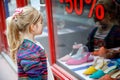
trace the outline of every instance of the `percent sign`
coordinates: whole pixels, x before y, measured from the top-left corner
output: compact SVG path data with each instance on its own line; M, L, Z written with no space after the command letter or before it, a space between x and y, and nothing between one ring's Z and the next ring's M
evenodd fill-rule
M74 9L77 15L81 15L83 12L84 7L84 3L83 0L79 0L79 5L78 3L78 0L74 0L74 3L73 0L60 0L60 3L65 3L70 4L65 6L65 11L66 9L67 13L72 13L73 12L73 8ZM88 16L90 18L91 18L94 10L95 10L95 15L97 19L102 20L104 17L105 11L104 13L104 8L102 4L97 4L96 6L96 0L84 0L87 5L88 3L88 5L92 3ZM79 6L79 7L78 9L78 4Z

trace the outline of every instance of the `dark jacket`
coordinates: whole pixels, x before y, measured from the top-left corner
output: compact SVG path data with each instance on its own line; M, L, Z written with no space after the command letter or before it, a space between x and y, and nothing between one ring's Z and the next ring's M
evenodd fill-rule
M107 36L106 36L104 40L105 44L105 46L104 47L108 49L118 47L120 47L120 26L114 25L111 29ZM93 52L94 50L94 37L96 32L98 28L99 27L95 27L90 34L88 38L88 41L87 45L90 52Z

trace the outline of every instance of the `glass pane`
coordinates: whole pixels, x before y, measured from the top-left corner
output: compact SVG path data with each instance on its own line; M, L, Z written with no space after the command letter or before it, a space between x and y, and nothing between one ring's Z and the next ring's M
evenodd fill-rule
M67 4L65 3L60 3L60 1L58 0L52 0L52 8L53 18L54 30L56 51L57 63L61 66L65 68L67 70L71 72L69 69L69 68L75 67L74 65L71 67L70 66L65 64L65 62L62 62L61 59L62 58L66 56L67 54L67 58L69 54L70 56L70 53L75 54L73 53L77 54L76 53L78 50L79 49L73 50L73 45L76 44L81 44L85 45L87 43L87 39L90 32L93 28L95 24L93 20L93 18L88 18L88 14L90 9L90 6L85 5L84 7L84 11L83 11L82 15L77 15L74 9L72 13L68 13L65 9L65 6L70 6L68 2ZM87 50L85 46L84 48L86 50ZM74 75L74 73L76 72L72 71ZM64 1L66 0L62 0Z

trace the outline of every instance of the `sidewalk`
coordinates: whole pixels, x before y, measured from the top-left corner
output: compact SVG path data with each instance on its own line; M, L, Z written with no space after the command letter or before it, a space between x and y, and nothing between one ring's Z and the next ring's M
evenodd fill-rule
M17 80L17 73L12 69L8 63L0 53L0 80Z

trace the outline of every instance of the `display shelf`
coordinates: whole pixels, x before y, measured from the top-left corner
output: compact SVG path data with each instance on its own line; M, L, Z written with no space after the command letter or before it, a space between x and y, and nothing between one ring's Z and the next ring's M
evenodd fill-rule
M94 61L85 63L78 65L67 65L66 62L64 62L59 59L57 61L58 65L59 65L64 68L66 69L64 70L66 70L73 75L78 78L82 80L97 80L99 79L95 79L89 78L89 75L84 75L83 73L88 67L89 69L89 66L93 65L95 60L97 60L95 59L99 57L94 57ZM109 59L104 59L105 61L109 61ZM100 62L101 62L101 61L100 60Z
M83 73L87 68L93 64L93 62L86 63L79 65L68 65L64 62L60 61L62 60L57 60L59 65L61 66L62 64L62 68L64 66L65 67L69 70L67 71L71 73L74 75L78 78L82 80L97 80L95 79L88 78L90 77L83 74Z

